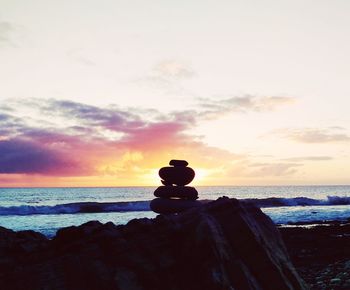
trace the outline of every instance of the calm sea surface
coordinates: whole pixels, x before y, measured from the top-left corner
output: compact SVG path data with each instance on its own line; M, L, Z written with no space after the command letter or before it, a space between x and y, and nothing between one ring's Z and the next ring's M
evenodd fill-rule
M58 228L74 225L79 225L90 220L98 220L102 222L112 221L117 224L124 224L132 218L153 217L157 215L149 210L149 200L153 199L154 187L97 187L95 188L0 188L0 226L18 230L25 230L30 229L38 231L50 236L54 235ZM350 218L350 186L226 186L222 187L215 186L211 187L197 187L200 199L215 199L221 196L226 196L241 199L256 199L264 204L262 210L272 218L274 222L283 224L300 221L339 220L344 220Z

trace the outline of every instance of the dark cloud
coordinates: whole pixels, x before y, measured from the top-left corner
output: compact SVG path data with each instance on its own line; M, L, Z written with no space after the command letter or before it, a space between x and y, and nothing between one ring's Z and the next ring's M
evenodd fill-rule
M49 103L41 107L41 109L47 112L56 114L71 118L79 119L79 121L86 125L97 126L114 131L121 132L127 132L145 126L145 121L141 120L140 116L139 116L128 111L122 110L115 108L110 109L106 108L101 108L94 106L84 104L70 101L66 101L51 100Z
M48 149L41 145L32 141L15 139L10 140L4 140L0 141L0 173L11 173L49 174L54 175L58 174L62 175L71 174L73 168L75 172L77 165L73 161L65 159L66 157L53 150Z
M13 118L9 115L7 114L0 113L0 122L3 123L7 122Z
M27 127L21 119L13 116L9 114L0 112L0 137L5 136L11 136L16 134L20 131Z

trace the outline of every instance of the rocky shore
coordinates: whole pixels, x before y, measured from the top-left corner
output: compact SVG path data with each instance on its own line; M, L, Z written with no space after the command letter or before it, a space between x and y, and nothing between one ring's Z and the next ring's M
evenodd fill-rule
M301 277L307 282L311 290L328 290L335 289L350 290L350 223L333 222L315 225L307 225L295 227L280 227L279 229L286 245L290 256Z
M61 229L52 240L32 231L16 232L4 229L0 229L0 278L2 290L37 290L41 289L82 290L144 290L148 289L157 290L169 289L174 290L217 290L221 289L250 290L302 290L307 289L291 262L279 232L269 217L253 205L242 203L235 199L221 198L216 201L176 214L158 216L154 219L143 219L133 220L124 226L117 226L112 223L102 224L98 222L90 222L80 226Z
M162 215L154 219L131 220L126 226L117 226L112 223L103 224L93 221L80 226L61 229L52 240L34 231L16 232L0 227L0 272L1 290L59 289L65 290L92 289L121 290L166 289L227 289L244 290L255 289L272 290L321 289L349 289L350 245L350 224L320 225L312 228L290 227L275 227L270 219L254 206L226 198L221 199L176 215Z

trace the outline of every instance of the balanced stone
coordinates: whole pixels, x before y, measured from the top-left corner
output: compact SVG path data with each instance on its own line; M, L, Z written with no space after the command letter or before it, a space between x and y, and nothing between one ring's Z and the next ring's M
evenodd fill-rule
M194 179L195 173L193 169L188 166L188 162L185 160L178 160L174 159L169 162L170 166L162 167L159 172L163 186L159 186L155 191L154 194L157 198L151 201L150 206L155 213L166 214L179 213L194 207L200 206L201 202L196 201L198 194L197 190L193 187L185 186L188 184Z
M188 166L188 162L185 160L174 160L174 159L170 161L169 164L170 165L176 167L184 167Z
M169 214L182 212L192 208L201 206L203 204L199 201L192 200L176 199L161 198L157 198L152 200L150 204L150 208L155 212L161 214Z
M198 194L197 190L193 187L183 186L160 186L155 190L154 195L157 197L170 198L174 197L176 198L180 198L190 200L195 200L198 198Z
M161 183L165 186L172 186L172 183L164 180L161 180Z
M177 185L182 186L189 184L194 178L195 177L195 173L193 169L189 167L164 167L159 170L159 176L163 179L162 183L165 185L169 185L173 184Z

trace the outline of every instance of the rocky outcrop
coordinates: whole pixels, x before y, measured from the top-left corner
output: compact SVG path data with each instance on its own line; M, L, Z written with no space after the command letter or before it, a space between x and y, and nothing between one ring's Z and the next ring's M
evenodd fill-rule
M27 290L50 289L72 289L133 290L150 289L154 290L175 289L183 290L190 289L276 290L306 289L291 263L278 231L270 219L254 206L241 203L234 199L222 198L215 201L179 214L171 215L161 215L154 219L131 220L126 226L117 226L111 223L90 222L78 227L72 227L61 229L53 240L49 241L37 236L37 248L32 245L30 251L21 253L21 259L16 259L16 250L8 254L5 261L0 257L2 268L0 273L1 289L23 289ZM9 231L1 234L1 239L16 240L20 234ZM5 244L0 241L2 255L11 242ZM6 262L13 266L6 269ZM30 238L32 243L36 239ZM13 265L12 256L16 265Z

